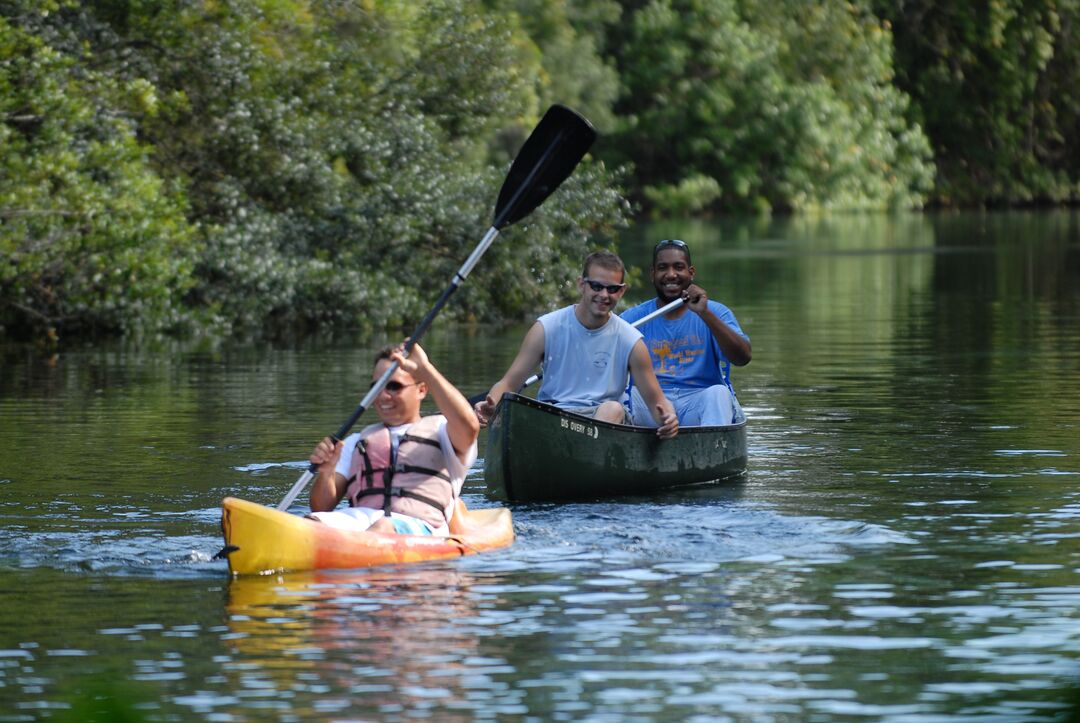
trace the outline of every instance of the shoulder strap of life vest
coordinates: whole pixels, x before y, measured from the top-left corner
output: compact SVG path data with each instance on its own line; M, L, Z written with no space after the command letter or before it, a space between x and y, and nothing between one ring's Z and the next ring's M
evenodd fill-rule
M389 517L391 513L391 504L393 487L392 482L396 466L399 443L399 437L392 434L390 436L390 452L389 463L383 471L383 490L384 494L383 507L384 514Z
M364 488L370 488L374 487L374 470L365 442L365 434L370 427L361 432L357 439L355 449L360 455L362 459L362 464L360 469L347 479L346 486L351 485L358 475L362 475L364 479Z

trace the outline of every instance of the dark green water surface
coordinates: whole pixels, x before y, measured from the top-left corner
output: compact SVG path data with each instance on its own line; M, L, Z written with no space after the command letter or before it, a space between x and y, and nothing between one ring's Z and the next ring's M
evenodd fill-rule
M668 224L636 229L620 245L631 266L646 264L655 239L679 235L692 244L700 284L733 309L754 343L754 360L734 377L749 420L749 473L734 483L624 500L512 506L518 540L503 552L410 567L230 580L224 563L209 559L220 547L220 500L230 494L275 506L301 474L311 445L346 419L367 388L371 352L382 342L307 341L293 346L99 345L64 350L53 360L25 348L0 345L0 721L116 719L177 720L435 720L1050 721L1073 717L1080 661L1080 217L1064 213L870 217L730 224ZM480 391L502 374L525 330L452 327L436 323L424 347L467 395ZM466 482L466 502L486 507L481 463ZM627 301L648 298L647 280L639 273Z

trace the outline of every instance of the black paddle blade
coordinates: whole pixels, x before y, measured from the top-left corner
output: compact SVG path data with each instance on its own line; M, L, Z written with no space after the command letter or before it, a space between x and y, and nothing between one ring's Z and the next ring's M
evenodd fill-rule
M591 123L573 110L561 105L553 105L548 110L523 145L512 165L498 197L493 226L499 229L516 222L533 211L570 175L596 138L596 132Z

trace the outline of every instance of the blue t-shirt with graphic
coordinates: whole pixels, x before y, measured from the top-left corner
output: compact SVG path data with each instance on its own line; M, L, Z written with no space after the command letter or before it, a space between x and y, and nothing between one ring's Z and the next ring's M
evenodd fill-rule
M719 384L730 384L730 364L707 325L696 313L688 309L678 318L671 321L660 315L639 327L651 356L655 373L662 389L681 388L702 388ZM711 311L738 334L749 340L731 310L719 302L708 300L708 305ZM621 317L628 322L632 323L659 309L658 302L655 298L622 312Z

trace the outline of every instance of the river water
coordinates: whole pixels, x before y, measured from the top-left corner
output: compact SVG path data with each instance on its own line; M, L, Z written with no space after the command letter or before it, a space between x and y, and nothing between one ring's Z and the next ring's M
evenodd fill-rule
M652 241L677 234L692 243L700 283L734 309L754 345L754 361L735 373L736 386L749 418L749 472L737 481L642 498L512 506L518 540L506 550L445 562L362 571L324 572L230 580L224 563L209 559L220 547L220 499L231 494L274 506L302 472L312 443L337 428L365 391L372 350L382 342L307 341L293 345L93 345L50 356L7 344L0 352L0 721L97 720L438 720L1033 721L1076 720L1080 650L1080 217L1059 212L898 216L657 225L637 229L620 244L631 265L647 264ZM468 395L486 388L508 365L526 326L497 330L436 325L424 342L430 354ZM481 464L466 481L466 502L487 507ZM639 275L629 300L647 298L647 282Z

